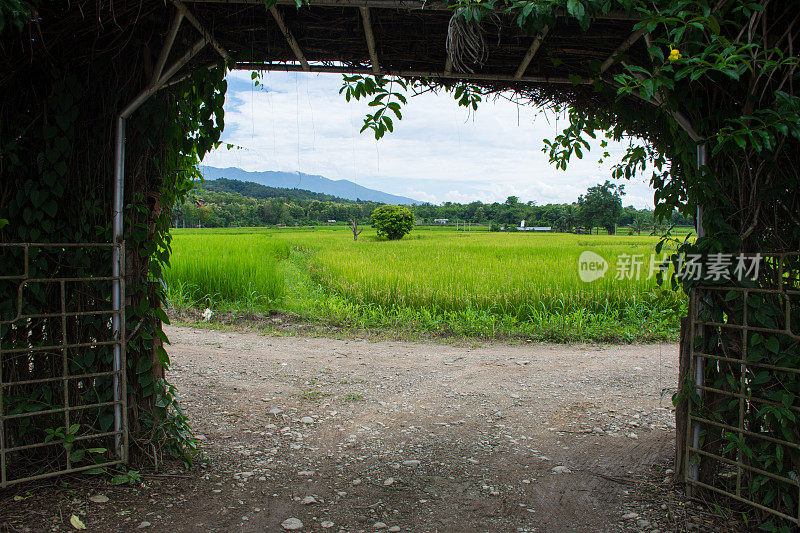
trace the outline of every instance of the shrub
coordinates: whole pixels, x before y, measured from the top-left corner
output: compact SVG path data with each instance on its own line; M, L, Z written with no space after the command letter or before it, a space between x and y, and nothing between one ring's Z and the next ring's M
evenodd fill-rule
M377 230L378 237L382 236L392 240L400 239L405 235L411 231L414 219L412 212L406 207L394 205L382 205L375 209L371 216L371 223Z

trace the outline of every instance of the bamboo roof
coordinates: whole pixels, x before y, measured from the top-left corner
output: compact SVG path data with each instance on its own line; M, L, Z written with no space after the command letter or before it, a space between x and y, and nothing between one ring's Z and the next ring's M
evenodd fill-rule
M449 61L446 46L448 27L453 11L444 2L407 0L314 0L298 9L292 0L281 0L272 8L266 9L263 0L183 0L183 6L235 62L236 68L292 71L379 74L429 78L437 80L467 80L488 84L497 83L511 87L535 84L571 84L580 79L586 83L600 74L611 74L620 61L638 62L648 60L642 33L634 30L635 20L630 14L621 13L606 15L596 21L584 32L571 17L556 15L556 23L539 31L524 32L511 18L494 17L483 22L487 55L484 63L470 66L473 72L457 72Z

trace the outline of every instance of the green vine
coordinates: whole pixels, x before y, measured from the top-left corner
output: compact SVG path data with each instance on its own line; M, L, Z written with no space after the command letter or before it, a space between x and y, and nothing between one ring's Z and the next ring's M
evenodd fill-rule
M563 23L557 19L565 14L587 32L598 18L618 11L638 18L632 30L642 34L648 60L633 61L623 54L607 71L601 71L599 62L588 66L590 85L568 72L576 85L563 91L515 89L532 102L566 115L568 125L551 140L544 140L544 150L553 166L566 170L573 156L582 159L599 133L603 149L609 140L629 142L624 155L611 171L615 179L630 179L647 174L655 191L656 217L668 221L676 209L689 218L702 206L704 237L683 239L673 259L676 267L668 283L688 292L709 279L690 279L681 268L685 258L696 253L705 264L714 253L794 253L787 257L764 260L760 277L751 276L726 283L759 289L797 288L800 265L800 192L800 100L794 89L800 79L793 35L800 29L793 5L746 0L667 0L653 3L640 0L460 0L452 4L454 15L473 25L501 17L512 19L528 35ZM750 366L743 375L737 364L706 365L706 383L723 391L742 391L753 400L746 409L745 424L752 431L800 444L795 412L800 412L800 384L794 374ZM798 480L800 459L795 450L760 439L706 427L702 446L727 458L743 457L746 464L783 477ZM708 296L701 319L736 324L747 306L750 327L800 329L800 323L786 324L785 310L791 308L797 318L800 302L789 296L751 294L746 303L736 298ZM778 332L751 335L747 360L792 368L800 367L800 348L795 338ZM799 499L795 488L748 470L742 475L743 489L753 500L796 517ZM694 393L695 409L718 422L736 426L741 402L706 392L702 399ZM707 353L737 359L744 348L719 327L697 341ZM724 465L702 464L706 481L718 484ZM361 95L380 95L368 77L354 80ZM698 148L706 145L709 161L698 169ZM786 528L765 517L763 523L767 529ZM422 80L427 86L449 87L441 81ZM374 115L368 115L364 124L375 125ZM471 92L478 95L482 88L473 86ZM666 235L660 247L673 237ZM345 77L345 87L354 82Z
M162 375L171 362L164 346L170 344L161 326L169 322L161 307L165 299L161 272L169 265L170 243L169 226L174 206L181 204L199 176L196 164L217 145L224 126L225 64L211 69L196 69L190 77L157 93L127 121L124 221L126 250L127 390L133 461L160 461L165 454L190 463L199 457L197 445L174 388ZM14 75L22 88L6 93L0 115L0 242L111 242L110 208L114 134L112 117L140 91L143 72L130 70L130 64L143 65L141 58L125 54L92 55L92 61L65 69L51 68L45 79L36 68ZM114 444L107 439L77 439L85 435L113 430L113 407L103 406L72 412L69 428L54 414L18 419L5 425L8 446L60 441L75 466L90 466L108 459ZM4 389L5 410L17 414L63 409L65 394L72 405L112 402L111 376L73 380L67 392L60 382ZM111 251L104 248L49 249L30 248L30 278L72 274L78 277L108 277ZM0 325L0 340L4 347L59 345L61 330L43 317L18 326ZM71 311L109 307L110 281L66 284L66 305ZM90 376L110 370L113 355L110 345L69 352L69 373ZM49 354L29 359L4 358L3 376L6 380L48 378L55 370ZM30 283L25 288L22 311L27 314L45 313L60 307L60 294L52 285ZM110 336L108 315L89 315L67 320L67 336L78 339L105 340ZM31 21L32 8L29 3L4 0L0 4L2 36L14 44L9 27L22 28ZM16 317L17 282L0 279L0 321ZM40 465L52 460L52 447L43 447L42 458L32 451L24 462L14 462L15 474L37 473ZM22 262L21 250L2 249L0 259L4 274L17 274ZM115 79L119 87L98 83L87 87L83 79ZM134 54L148 53L137 40L133 41ZM108 76L109 71L130 73L132 81L119 74Z

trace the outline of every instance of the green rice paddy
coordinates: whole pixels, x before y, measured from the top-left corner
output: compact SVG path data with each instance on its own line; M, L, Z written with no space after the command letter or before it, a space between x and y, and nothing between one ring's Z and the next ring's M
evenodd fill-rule
M484 337L523 337L538 340L620 342L669 340L674 339L685 304L684 296L658 287L650 265L657 237L558 234L458 232L451 228L417 228L400 241L379 240L366 229L357 243L346 228L173 230L172 266L165 275L171 305L221 311L243 310L263 312L274 308L295 313L306 321L341 327ZM584 282L579 277L578 260L583 251L593 251L609 263L605 275L596 281ZM641 263L637 276L631 276L630 257Z

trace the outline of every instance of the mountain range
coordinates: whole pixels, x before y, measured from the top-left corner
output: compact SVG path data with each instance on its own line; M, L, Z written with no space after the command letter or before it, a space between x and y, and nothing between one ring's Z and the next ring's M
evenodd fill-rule
M406 197L391 194L361 186L349 180L332 180L319 175L312 175L299 172L266 171L256 172L250 172L236 167L220 168L208 166L201 166L201 171L205 180L215 180L221 178L246 182L252 182L275 188L302 189L347 199L377 202L381 203L406 205L413 204L422 204L423 202Z

